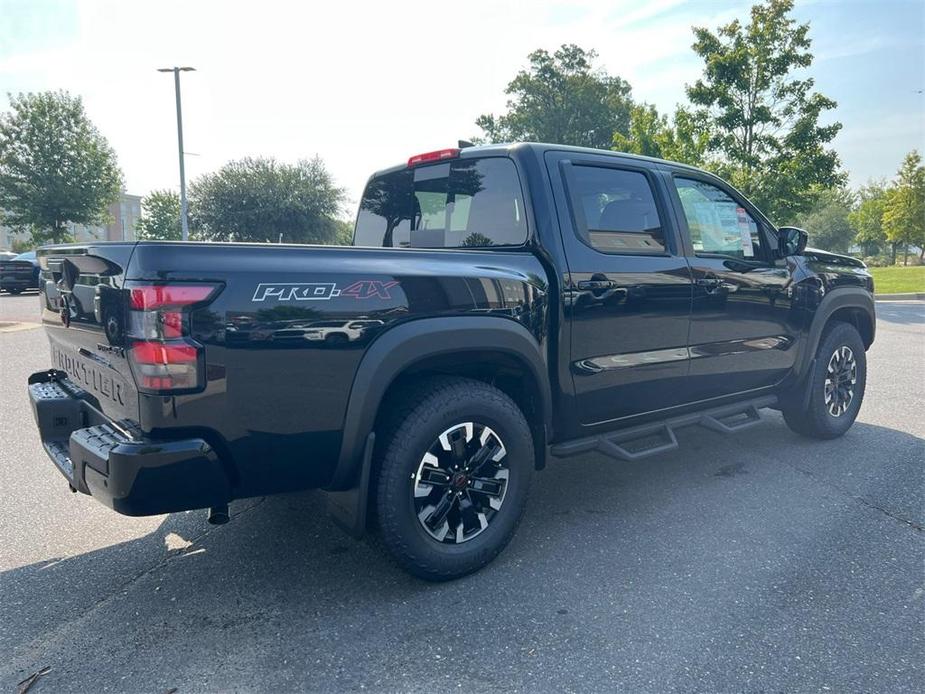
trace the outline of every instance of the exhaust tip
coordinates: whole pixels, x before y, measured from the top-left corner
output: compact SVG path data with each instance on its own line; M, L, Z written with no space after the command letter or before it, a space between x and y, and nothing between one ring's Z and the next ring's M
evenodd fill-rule
M222 525L228 523L230 519L229 507L227 503L222 505L211 507L208 512L207 523L214 525Z

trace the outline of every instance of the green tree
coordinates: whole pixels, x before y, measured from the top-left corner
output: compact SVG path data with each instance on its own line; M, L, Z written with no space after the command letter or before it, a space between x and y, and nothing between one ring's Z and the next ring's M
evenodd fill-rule
M190 186L191 215L199 237L205 240L334 244L337 234L337 217L342 211L345 191L336 185L321 160L317 158L291 165L270 158L247 158L224 165L219 171L199 177Z
M878 254L886 241L882 223L886 193L886 185L882 182L871 182L859 190L859 204L849 215L849 222L855 234L854 240L863 250L864 256L872 256Z
M854 240L855 232L849 221L849 217L854 201L853 194L843 188L814 191L816 201L812 209L796 218L796 224L809 232L811 246L834 252L847 253Z
M66 241L69 237L68 223L92 225L105 223L109 218L108 207L118 199L122 186L122 177L113 149L86 116L81 99L62 91L10 95L11 110L0 115L0 221L16 230L31 233L34 243Z
M610 147L614 132L627 132L630 123L631 89L627 81L592 66L597 54L594 50L587 51L574 44L563 45L552 54L545 50L537 50L528 55L529 69L519 71L505 91L509 98L506 115L483 114L475 122L484 132L484 140L491 142L524 141L548 142L605 149Z
M820 116L837 105L834 101L814 91L812 78L798 79L793 71L809 68L813 60L807 24L797 24L790 15L794 0L768 0L752 7L748 25L735 20L713 32L705 28L695 28L694 50L705 62L703 77L687 87L688 98L710 125L710 151L719 157L719 172L731 181L773 219L785 222L812 208L815 191L837 187L843 182L837 154L826 147L841 129L841 123L819 124Z
M180 240L182 236L182 230L180 220L180 199L178 194L169 190L155 190L142 199L142 214L136 225L136 234L139 239L152 240Z
M25 239L15 238L11 240L11 251L18 254L33 250L35 249L35 245L31 239Z
M350 246L353 244L354 222L340 219L336 219L334 222L336 230L334 242L334 245L346 246Z
M705 122L695 114L681 107L676 110L672 123L666 115L660 115L652 104L635 104L631 110L630 123L627 134L615 132L613 136L613 150L661 158L697 166L706 166L706 151L710 141Z
M901 244L905 250L904 265L907 261L908 253L908 245L912 244L920 248L920 258L925 259L925 171L920 154L915 149L905 157L897 176L896 184L888 191L884 204L882 223L887 240L891 243L894 263L897 249Z
M612 136L613 150L661 158L666 158L666 149L670 149L674 134L667 117L659 114L654 105L644 103L634 105L631 109L629 126L626 133L616 132Z

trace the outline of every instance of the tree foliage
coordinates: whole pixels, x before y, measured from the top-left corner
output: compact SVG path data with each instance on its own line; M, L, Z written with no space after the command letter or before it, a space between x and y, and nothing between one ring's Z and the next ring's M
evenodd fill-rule
M613 136L613 150L655 157L697 166L707 166L706 153L709 142L707 124L701 116L681 107L677 108L671 123L666 115L660 115L652 104L636 104L631 108L630 123L626 134L615 132Z
M142 199L142 214L136 225L136 234L139 239L150 240L179 240L183 237L180 219L180 199L178 194L169 190L155 190Z
M336 219L342 209L345 192L337 186L321 160L317 158L290 165L271 158L248 158L228 163L215 173L204 175L192 182L190 189L191 221L199 237L205 240L304 243L334 243L338 230Z
M815 191L816 202L810 211L797 217L796 221L797 225L808 230L810 234L810 245L827 251L846 253L850 250L855 238L855 231L848 219L855 201L851 191L841 188Z
M886 242L886 236L884 232L882 222L886 192L886 184L882 182L872 182L859 190L859 202L855 209L849 214L849 222L855 234L854 240L862 249L864 256L875 256Z
M593 50L587 51L574 44L564 44L552 54L545 50L536 50L528 56L529 68L518 72L505 91L510 98L507 104L507 113L497 116L489 114L480 115L476 123L484 132L484 139L490 142L537 141L606 149L610 147L614 132L626 133L630 124L631 88L626 81L592 65L598 54Z
M900 245L912 244L920 248L920 257L925 258L925 167L923 167L921 155L913 149L905 158L897 176L896 184L888 190L884 201L882 223L884 234L895 250Z
M747 195L768 215L779 222L789 221L812 207L814 190L836 187L842 182L837 154L827 146L841 129L840 122L820 126L820 117L837 103L813 90L814 80L796 78L793 72L809 67L813 61L807 24L799 24L790 16L794 0L768 0L752 7L748 25L735 20L714 31L696 26L693 49L705 62L703 77L687 87L687 96L710 125L710 151L719 158L718 171Z
M86 116L81 99L61 91L10 95L11 110L0 115L0 207L3 223L18 231L30 232L35 243L64 241L68 239L68 223L88 225L103 224L109 219L108 207L118 199L122 186L122 177L113 149Z
M336 219L334 222L336 230L334 240L332 241L333 245L347 246L351 246L353 243L354 223L350 221L346 221L341 219Z

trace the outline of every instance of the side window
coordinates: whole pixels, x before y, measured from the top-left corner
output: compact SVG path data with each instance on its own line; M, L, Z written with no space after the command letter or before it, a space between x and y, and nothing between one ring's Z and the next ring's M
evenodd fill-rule
M583 241L595 249L605 253L630 254L664 254L666 245L662 225L648 178L640 172L584 165L574 165L570 171L568 183L571 195L576 228Z
M702 256L727 256L743 259L762 257L760 233L756 221L742 206L721 189L714 185L697 180L676 177L674 181L686 218L695 255Z

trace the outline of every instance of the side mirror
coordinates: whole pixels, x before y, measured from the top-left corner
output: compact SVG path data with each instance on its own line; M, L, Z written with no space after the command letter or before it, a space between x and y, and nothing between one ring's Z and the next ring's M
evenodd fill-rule
M778 236L778 252L781 257L785 257L802 254L806 247L808 239L808 234L805 230L795 227L784 226L779 228L777 232Z

